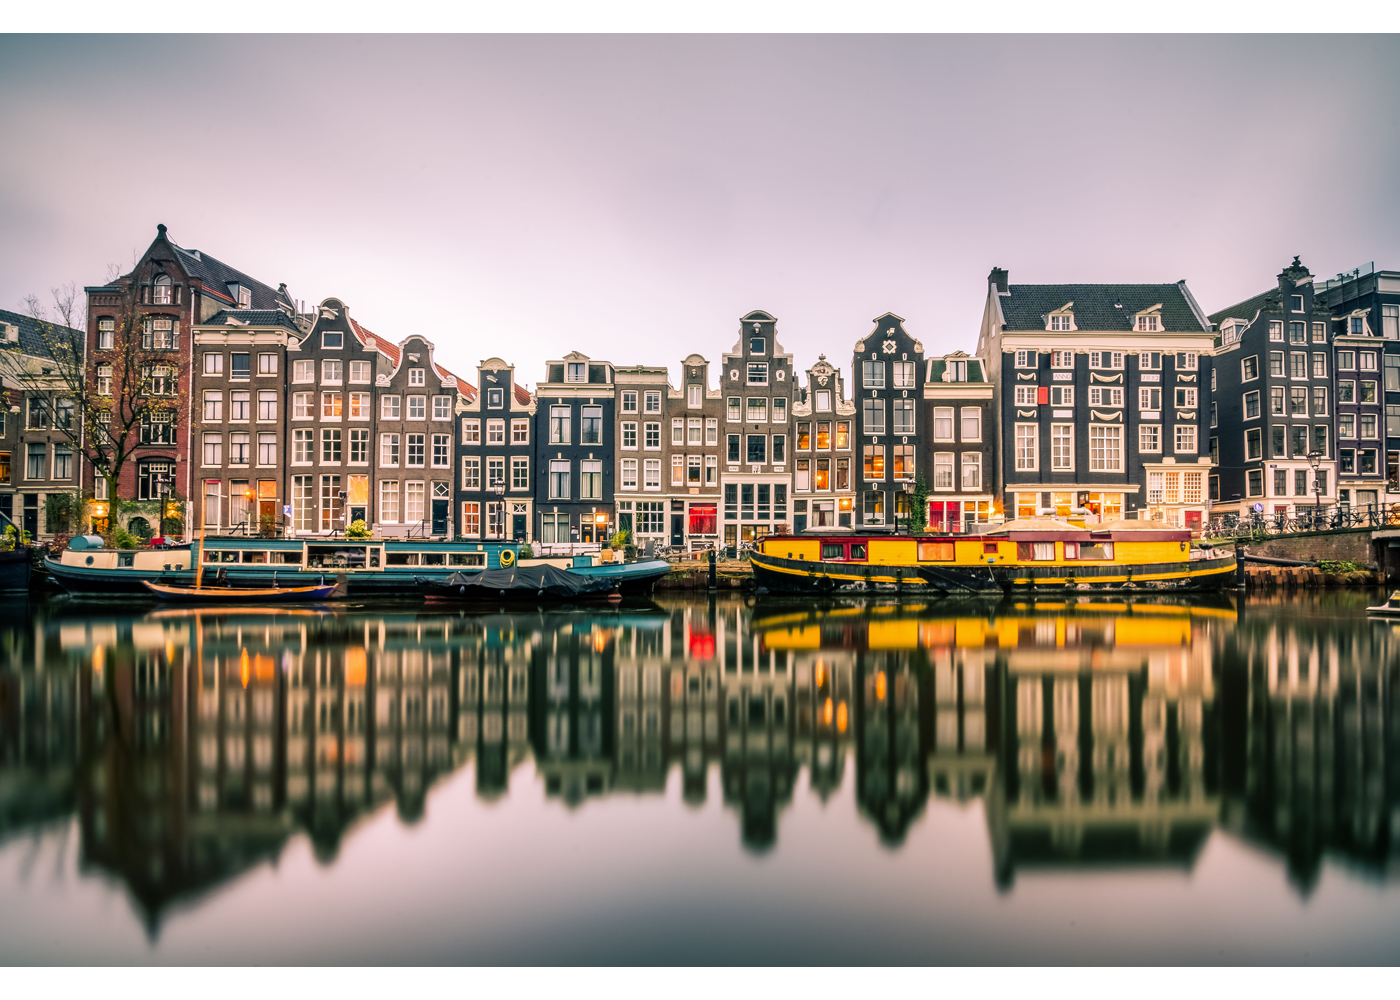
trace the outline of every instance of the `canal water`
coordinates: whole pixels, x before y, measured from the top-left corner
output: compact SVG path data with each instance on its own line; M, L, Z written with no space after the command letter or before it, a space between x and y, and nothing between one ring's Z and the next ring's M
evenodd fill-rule
M1400 958L1400 626L1364 614L1380 595L1348 593L1277 599L956 605L665 602L603 610L514 613L433 613L409 606L195 611L44 602L0 608L0 962L15 963L857 963L1392 963Z

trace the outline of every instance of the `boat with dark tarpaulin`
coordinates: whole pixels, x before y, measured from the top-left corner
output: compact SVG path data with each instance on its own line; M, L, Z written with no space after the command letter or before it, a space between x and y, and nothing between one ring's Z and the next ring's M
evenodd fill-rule
M547 603L570 603L621 600L615 581L605 578L589 577L548 565L489 570L471 574L455 573L444 579L417 578L418 588L427 601L437 603L484 603L521 602L534 604Z

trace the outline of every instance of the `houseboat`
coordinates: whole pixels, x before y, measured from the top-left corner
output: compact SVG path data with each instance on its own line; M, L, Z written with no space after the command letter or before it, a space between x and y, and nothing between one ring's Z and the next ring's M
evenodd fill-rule
M351 540L323 537L271 538L255 537L211 537L202 542L203 582L239 588L307 587L334 581L338 574L345 574L349 597L420 597L416 577L446 577L450 574L515 566L520 546L513 542L447 542L416 539ZM71 594L150 596L143 582L187 588L195 583L194 560L201 543L170 548L128 550L104 548L98 536L78 536L58 559L45 559L45 565L54 580Z
M1120 520L1085 526L1048 518L1016 519L986 534L913 536L858 532L768 536L750 556L757 585L771 593L802 594L893 591L934 596L1026 593L1192 591L1218 590L1233 582L1235 555L1193 559L1190 531L1152 521Z

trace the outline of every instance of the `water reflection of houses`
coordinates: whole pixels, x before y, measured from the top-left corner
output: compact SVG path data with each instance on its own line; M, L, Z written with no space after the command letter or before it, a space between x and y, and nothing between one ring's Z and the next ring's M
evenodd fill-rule
M1308 892L1317 880L1324 855L1380 877L1393 870L1392 849L1400 827L1400 708L1395 692L1399 672L1396 626L1388 622L1360 621L1355 629L1336 628L1335 620L1313 621L1307 615L1247 615L1224 645L1225 676L1224 763L1227 826L1285 856L1293 882Z

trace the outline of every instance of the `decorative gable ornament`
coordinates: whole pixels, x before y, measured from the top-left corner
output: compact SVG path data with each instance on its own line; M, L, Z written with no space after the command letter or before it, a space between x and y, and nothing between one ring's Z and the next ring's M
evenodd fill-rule
M887 354L894 354L897 348L896 341L892 339L890 339L883 342L882 347L883 352Z

